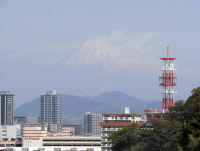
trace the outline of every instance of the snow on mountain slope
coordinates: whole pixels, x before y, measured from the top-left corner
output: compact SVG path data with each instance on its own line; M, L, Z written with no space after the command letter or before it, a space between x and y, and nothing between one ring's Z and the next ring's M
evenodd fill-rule
M67 53L67 54L60 58L55 61L54 60L54 64L61 64L68 67L88 66L92 66L92 67L96 66L100 66L103 68L105 68L117 65L118 66L120 66L122 64L130 63L131 61L128 55L121 52L120 48L105 41L94 39L96 40L89 40L82 44L80 48L73 50Z
M73 68L80 67L99 67L104 69L119 68L124 68L131 69L135 68L139 69L144 68L149 68L149 61L153 65L155 64L157 59L151 45L150 46L149 40L151 43L151 37L153 40L153 34L149 33L141 35L134 37L129 36L131 35L126 35L117 32L110 35L106 37L99 37L88 40L78 47L72 50L67 50L65 54L61 57L53 61L50 65L62 66L67 67Z

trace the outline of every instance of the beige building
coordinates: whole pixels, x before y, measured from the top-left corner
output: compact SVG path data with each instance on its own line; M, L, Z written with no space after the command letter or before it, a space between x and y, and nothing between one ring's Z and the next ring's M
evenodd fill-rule
M48 131L47 136L52 137L62 137L73 136L74 132L74 127L72 126L62 126L62 131L60 132L49 132Z
M23 126L22 129L22 146L25 147L41 147L42 145L42 139L43 137L47 136L47 130L42 130L42 127L40 126L33 126L29 125L31 126Z
M65 135L66 136L74 136L74 132L75 130L74 126L69 126L66 125L62 126L62 131Z
M61 133L48 133L46 127L46 130L42 130L42 126L27 126L27 125L22 127L22 135L23 133L22 144L23 148L34 148L36 147L45 149L46 148L54 148L65 149L65 150L69 149L74 149L78 151L88 150L95 151L101 151L101 137L87 137L81 136L83 137L77 137L71 136L73 128L73 126L69 127L70 126L64 126L63 128L63 132ZM69 134L71 135L69 136L65 136Z

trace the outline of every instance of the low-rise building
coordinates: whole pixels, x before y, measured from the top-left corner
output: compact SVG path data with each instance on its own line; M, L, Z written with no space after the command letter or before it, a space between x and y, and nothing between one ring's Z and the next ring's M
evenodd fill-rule
M47 129L43 130L42 127L43 126L38 126L24 125L22 128L22 146L25 147L41 147L42 145L42 138L46 136L47 136Z
M84 135L83 132L84 131L82 125L66 125L69 126L73 126L74 127L74 131L73 136L83 136ZM65 126L65 125L64 124L64 126Z
M17 138L17 126L15 125L9 125L3 126L4 125L0 126L0 147L10 147L21 146L22 144L21 139L19 138Z
M63 134L60 133L59 135L54 133L51 133L47 132L47 128L44 130L42 130L42 126L30 126L32 125L26 126L28 125L22 127L22 131L23 137L22 139L23 143L23 148L32 148L37 147L45 149L46 148L50 149L48 148L60 148L60 149L81 151L86 150L97 151L101 151L101 137L91 137L77 136L79 137L71 136L65 136L64 133L67 134L66 131L66 127L63 127Z
M62 131L65 135L66 136L74 136L75 128L76 127L72 126L63 125L62 127Z
M47 137L27 137L23 138L23 148L31 148L35 147L44 148L58 148L68 150L72 149L77 151L82 150L80 151L86 150L97 151L101 151L101 137L83 137L85 136L79 137L73 137L75 136L69 137L51 137L45 136Z
M162 111L162 110L153 109L155 110L151 109L147 109L149 110L144 110L145 113L144 118L144 122L154 121L157 120L161 119L163 114Z
M12 125L1 125L0 128L0 140L12 140L16 139L16 126L14 125L10 126Z
M16 116L15 118L14 116L14 121L15 125L22 125L26 124L27 120L27 117L25 116Z
M68 136L84 136L84 131L82 125L62 125L62 131L68 134L66 135Z
M26 124L39 124L40 122L40 117L32 115L33 116L27 116L26 119Z
M97 147L101 148L101 137L87 137L81 136L83 137L46 137L42 138L43 144L43 146L61 146L78 147L84 147L88 148Z

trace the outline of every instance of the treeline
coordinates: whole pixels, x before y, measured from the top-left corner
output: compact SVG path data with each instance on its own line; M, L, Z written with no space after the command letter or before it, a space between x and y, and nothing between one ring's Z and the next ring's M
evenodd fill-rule
M175 103L174 107L170 108L169 112L164 114L162 120L155 121L147 124L143 127L139 127L135 124L125 127L118 131L112 132L110 138L109 138L112 142L112 150L115 151L200 151L200 86L192 91L191 95L186 102L180 100ZM150 128L149 126L150 123Z

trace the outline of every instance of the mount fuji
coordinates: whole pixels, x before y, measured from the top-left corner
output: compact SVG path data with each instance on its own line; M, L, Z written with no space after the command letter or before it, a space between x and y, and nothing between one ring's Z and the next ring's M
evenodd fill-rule
M71 50L67 51L67 53L60 58L57 59L53 61L50 65L62 66L71 68L84 67L99 67L103 69L113 68L118 67L122 67L131 63L133 61L132 60L129 53L123 52L122 51L119 47L111 43L104 40L98 39L91 39L93 40L89 40L84 43L78 48Z

